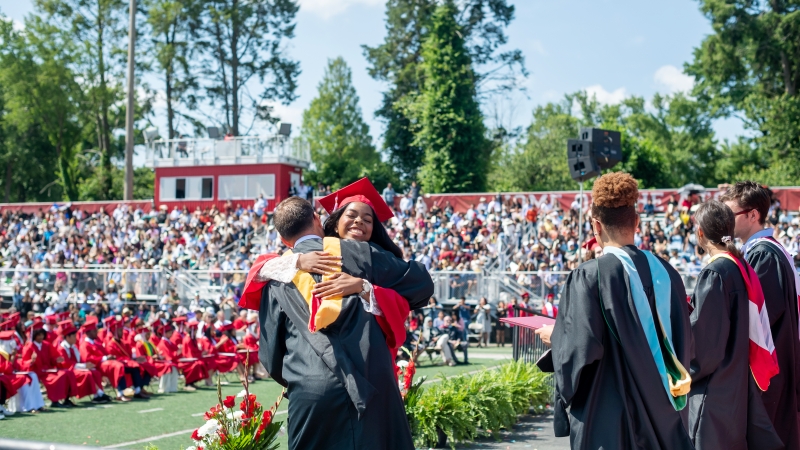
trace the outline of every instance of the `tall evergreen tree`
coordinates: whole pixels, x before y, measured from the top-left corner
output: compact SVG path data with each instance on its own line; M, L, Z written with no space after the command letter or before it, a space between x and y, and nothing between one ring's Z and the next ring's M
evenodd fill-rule
M410 121L401 105L405 96L419 91L423 86L424 72L420 67L422 60L422 45L429 33L433 14L439 1L435 0L388 0L386 8L386 36L383 43L374 47L364 46L364 53L370 65L369 73L374 79L388 83L389 87L383 94L382 103L376 113L386 124L383 140L383 145L393 165L407 180L414 179L423 162L424 150L413 143L414 139ZM504 31L514 17L514 6L508 4L507 0L460 0L456 6L457 12L456 16L465 44L474 64L486 70L478 74L482 84L487 89L511 87L519 72L525 74L523 57L519 50L498 52L498 48L508 41Z
M421 66L425 79L422 90L418 95L408 96L405 109L412 120L412 129L415 135L413 144L424 150L423 166L418 174L423 188L426 192L481 192L485 190L491 154L491 144L485 136L486 131L477 98L476 85L477 78L472 66L472 60L467 50L461 29L456 20L457 8L452 0L446 0L434 13L429 35L422 47L423 62Z
M315 170L307 172L307 180L313 183L317 182L337 188L344 186L373 171L381 164L379 156L372 142L368 126L363 119L358 96L352 84L351 70L343 58L339 57L329 61L322 80L318 86L318 93L304 112L301 135L309 144Z

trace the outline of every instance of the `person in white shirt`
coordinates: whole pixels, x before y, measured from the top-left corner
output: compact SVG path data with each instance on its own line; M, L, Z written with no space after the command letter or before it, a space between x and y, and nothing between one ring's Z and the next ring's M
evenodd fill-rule
M403 213L407 214L411 210L413 205L413 201L410 194L408 194L401 199L400 204L400 209Z

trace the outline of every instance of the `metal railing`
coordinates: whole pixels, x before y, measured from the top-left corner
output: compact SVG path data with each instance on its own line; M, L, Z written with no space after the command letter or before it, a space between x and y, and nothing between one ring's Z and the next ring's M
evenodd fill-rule
M177 165L186 165L188 161L197 164L213 164L236 163L243 160L252 160L260 162L269 157L282 157L291 158L299 162L310 162L310 152L308 143L301 139L291 139L278 135L272 136L244 136L221 139L199 138L180 138L155 140L147 147L146 160L152 166L162 165L170 160Z
M549 348L535 333L533 329L520 326L511 326L512 336L513 359L517 361L521 360L528 363L535 363ZM515 306L514 309L517 314L521 311L534 315L542 315L537 312L527 308L523 308ZM548 375L549 384L554 393L555 383L555 379L552 375Z
M63 268L31 269L5 268L0 270L0 294L4 297L13 296L15 287L19 286L21 291L42 289L48 293L59 293L64 291L78 293L87 292L94 293L98 288L106 293L114 289L120 293L129 292L134 293L139 300L155 300L166 292L168 288L168 273L160 269L87 268Z

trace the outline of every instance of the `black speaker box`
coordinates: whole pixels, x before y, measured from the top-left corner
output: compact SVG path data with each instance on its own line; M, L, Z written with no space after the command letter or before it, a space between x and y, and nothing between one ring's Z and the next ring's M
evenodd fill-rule
M571 177L577 181L584 181L601 174L600 169L596 161L591 142L583 140L569 139L567 147L568 164Z
M582 128L580 132L580 139L590 141L593 149L595 158L600 169L610 169L622 160L621 144L621 136L620 132L595 128Z

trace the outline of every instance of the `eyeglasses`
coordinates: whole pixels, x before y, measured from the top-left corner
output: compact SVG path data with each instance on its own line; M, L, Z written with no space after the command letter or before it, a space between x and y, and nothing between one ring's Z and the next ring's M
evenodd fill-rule
M736 213L735 212L735 216L743 215L748 213L754 210L756 208L750 208L752 209L747 209L740 211Z

